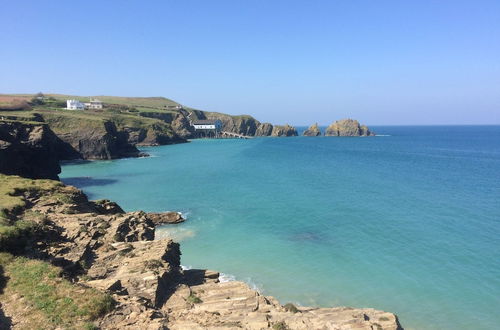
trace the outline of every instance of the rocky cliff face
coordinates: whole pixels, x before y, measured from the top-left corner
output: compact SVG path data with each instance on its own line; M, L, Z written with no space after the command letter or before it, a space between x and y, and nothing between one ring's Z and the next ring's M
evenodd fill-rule
M73 154L61 154L61 159L73 159L77 158L88 159L112 159L124 157L137 157L141 155L138 149L127 141L129 136L125 131L118 131L115 124L110 121L101 120L83 121L76 121L70 118L62 117L44 116L45 120L58 136L62 140L72 147L79 157L77 157Z
M17 213L18 218L36 222L38 230L36 236L29 240L23 251L33 258L41 258L59 267L66 277L72 280L75 292L81 292L81 287L89 287L110 294L115 302L113 310L92 320L93 325L102 329L330 329L401 330L397 317L391 313L367 308L359 309L343 307L335 308L321 308L299 307L288 304L284 306L272 297L262 295L241 282L234 281L221 283L217 272L198 269L184 270L180 267L180 245L169 239L154 239L154 219L162 219L161 215L139 212L124 213L118 206L108 201L90 202L80 190L55 183L45 190L41 187L29 193L20 189L15 189L19 198L25 199L24 209ZM18 298L11 306L11 296L5 297L0 292L0 312L16 324L21 324L30 329L30 324L17 313L20 303L24 310L36 312L36 306ZM12 279L6 278L7 290ZM25 188L29 190L30 184L22 184ZM67 324L68 328L73 328L72 324Z
M325 132L325 136L371 136L376 135L369 130L367 126L358 124L360 123L356 120L350 119L343 119L345 120L340 120L333 123L327 128Z
M255 133L255 136L271 136L273 129L273 125L269 123L260 123Z
M298 134L295 128L294 127L287 124L283 126L278 125L274 126L272 131L271 136L278 137L284 137L297 136Z
M0 121L0 173L12 175L17 175L30 178L35 178L58 179L58 175L61 171L59 164L57 146L61 145L60 141L54 133L45 124L13 122L7 121Z
M304 131L303 135L306 136L320 136L321 134L321 132L319 128L317 123L316 123L312 125L305 131Z

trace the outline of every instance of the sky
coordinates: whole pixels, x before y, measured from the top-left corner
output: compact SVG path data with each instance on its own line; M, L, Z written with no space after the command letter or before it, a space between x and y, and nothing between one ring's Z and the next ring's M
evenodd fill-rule
M193 108L235 114L250 114L260 120L277 124L309 125L315 122L325 125L342 118L354 118L369 125L456 124L500 124L500 0L371 0L289 1L273 0L219 1L215 0L141 1L46 1L0 0L0 93L59 93L92 96L101 95L132 96L163 96Z

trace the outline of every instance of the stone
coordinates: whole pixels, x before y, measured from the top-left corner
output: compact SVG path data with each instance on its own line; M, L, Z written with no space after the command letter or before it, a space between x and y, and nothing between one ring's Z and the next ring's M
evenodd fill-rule
M146 216L149 219L155 224L153 225L170 224L177 224L185 221L185 220L180 212L162 212L160 213L147 213Z
M321 134L321 132L319 128L317 123L316 123L312 125L308 128L308 129L304 131L303 135L306 136L320 136Z

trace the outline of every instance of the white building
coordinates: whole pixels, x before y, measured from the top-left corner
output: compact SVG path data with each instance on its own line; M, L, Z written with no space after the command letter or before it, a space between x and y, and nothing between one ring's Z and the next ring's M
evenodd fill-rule
M192 126L193 126L195 130L195 134L197 137L201 137L210 138L210 137L217 138L219 137L223 126L222 121L218 120L196 120L192 122Z
M84 108L84 104L77 100L67 100L67 109L70 110L83 110Z
M197 120L192 123L193 127L194 125L195 130L215 130L220 131L222 127L222 122L219 120Z
M103 109L103 105L101 101L96 99L90 99L90 102L84 103L85 108L88 109Z

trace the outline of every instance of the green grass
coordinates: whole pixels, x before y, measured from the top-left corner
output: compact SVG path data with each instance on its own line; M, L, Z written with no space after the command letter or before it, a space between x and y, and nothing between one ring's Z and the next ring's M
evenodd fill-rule
M202 301L199 297L192 293L187 297L187 302L191 304L197 304L202 303Z
M0 297L2 303L8 304L11 309L19 310L27 314L25 319L27 328L36 328L39 323L45 324L49 327L74 328L84 328L89 325L91 321L95 320L112 310L114 302L111 296L91 288L73 284L60 276L61 270L45 262L21 257L14 258L4 253L0 253L0 265L5 273L7 279L3 293ZM32 321L32 327L29 326Z
M28 240L35 230L37 226L33 221L20 220L11 225L0 225L0 251L6 251L14 253L22 252Z
M21 210L26 204L22 193L39 193L42 191L53 191L57 188L64 185L58 181L50 180L35 180L23 178L16 176L9 176L0 174L0 219L6 219L11 215Z

